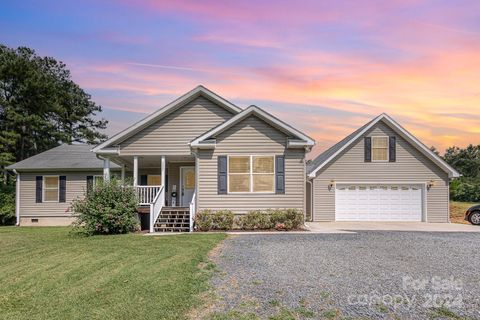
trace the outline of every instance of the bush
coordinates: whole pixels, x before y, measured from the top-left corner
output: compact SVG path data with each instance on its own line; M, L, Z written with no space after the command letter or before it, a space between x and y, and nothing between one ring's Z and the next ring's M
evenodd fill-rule
M233 227L234 219L234 215L232 211L228 210L224 210L218 211L214 213L210 210L206 209L197 213L195 217L195 222L197 229L201 231L218 230L231 230Z
M138 204L134 188L127 186L123 186L119 180L114 178L108 182L100 183L92 190L86 193L84 199L77 199L72 202L72 208L75 214L76 219L74 223L75 230L89 235L96 234L122 234L139 230L139 223L136 211Z
M3 185L3 183L0 187L0 225L13 225L15 222L15 185Z
M228 210L220 210L222 211L217 211L213 216L213 229L218 230L230 230L233 228L234 218L234 214L232 211Z
M206 209L196 213L195 218L195 224L197 229L201 231L208 231L212 229L213 223L213 214L211 210Z
M249 230L262 229L260 230L270 229L274 226L271 222L270 216L266 212L259 210L249 212L245 215L239 218L239 222L238 223L240 228L244 230Z
M304 215L302 211L295 209L284 209L280 210L270 210L269 212L270 216L270 220L275 229L280 230L285 230L298 229L302 227L304 223Z
M270 209L265 212L260 210L251 211L245 215L239 218L239 225L242 230L265 230L274 228L278 230L287 230L298 229L302 227L304 223L304 216L302 211L295 209L281 209L274 210Z
M470 179L461 177L463 178L457 179L452 181L450 185L450 193L451 199L455 201L472 202L480 202L480 181L475 179Z

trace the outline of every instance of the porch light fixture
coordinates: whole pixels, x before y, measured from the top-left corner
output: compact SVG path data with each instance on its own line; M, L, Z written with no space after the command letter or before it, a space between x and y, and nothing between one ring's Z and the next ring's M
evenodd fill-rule
M330 184L328 185L328 189L330 192L333 187L335 183L335 180L330 180Z
M429 180L431 181L427 182L427 186L426 184L427 190L430 190L432 186L436 185L435 184L435 181L433 180Z

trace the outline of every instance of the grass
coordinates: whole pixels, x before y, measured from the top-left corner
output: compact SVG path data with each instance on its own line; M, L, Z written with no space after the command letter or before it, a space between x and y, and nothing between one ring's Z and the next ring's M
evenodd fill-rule
M451 222L456 223L465 224L469 224L469 222L465 220L464 219L464 215L467 209L477 203L475 203L450 201L450 216Z
M208 281L213 269L207 260L207 253L225 238L224 234L202 234L155 237L132 234L128 235L83 237L72 235L69 228L31 228L1 227L0 232L0 305L1 319L180 319L185 318L190 309L200 302L199 294L208 289ZM200 269L200 264L211 268Z

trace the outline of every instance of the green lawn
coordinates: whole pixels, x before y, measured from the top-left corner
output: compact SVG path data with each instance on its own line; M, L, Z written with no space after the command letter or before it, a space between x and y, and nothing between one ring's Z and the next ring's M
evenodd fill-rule
M467 209L477 203L461 202L450 201L450 218L453 223L469 224L469 222L464 220L464 216Z
M199 302L198 294L207 289L208 271L199 269L197 265L207 261L206 254L220 241L225 238L225 234L200 234L154 237L135 234L115 236L97 236L88 238L71 235L68 228L33 228L1 227L0 232L0 319L9 319L180 319L185 317L189 310Z

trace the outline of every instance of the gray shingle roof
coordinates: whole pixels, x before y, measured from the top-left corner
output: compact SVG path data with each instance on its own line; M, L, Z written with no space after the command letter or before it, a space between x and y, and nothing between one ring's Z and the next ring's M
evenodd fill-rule
M309 174L322 164L334 154L344 146L360 132L377 119L375 118L353 132L337 143L319 155L314 159L307 164L307 174Z
M20 171L23 170L33 170L37 169L41 170L50 169L54 170L61 169L73 170L86 169L99 169L103 168L103 161L97 158L95 153L90 151L93 147L92 145L82 144L64 144L46 151L6 167L10 170L16 169ZM118 168L120 167L111 161L110 166L112 168Z

